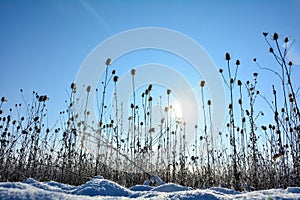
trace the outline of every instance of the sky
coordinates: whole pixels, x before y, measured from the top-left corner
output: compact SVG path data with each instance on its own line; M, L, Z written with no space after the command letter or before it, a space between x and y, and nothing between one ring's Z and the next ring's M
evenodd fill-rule
M31 0L26 1L16 0L0 0L0 67L1 71L0 88L0 96L4 96L13 104L22 101L19 90L23 89L24 93L30 97L32 91L36 91L40 94L47 94L50 99L48 106L51 115L56 117L60 111L66 108L64 102L68 97L70 84L75 80L81 65L92 51L102 42L115 35L128 30L146 27L156 27L174 30L191 38L202 46L218 68L226 68L224 56L226 52L230 52L232 59L241 59L240 79L244 81L248 80L252 73L259 71L261 78L258 86L261 90L266 92L266 96L271 95L271 84L278 81L268 72L260 71L252 61L255 56L262 66L273 67L274 63L268 52L268 49L261 32L278 32L281 38L287 36L295 41L291 53L291 57L295 62L294 76L299 78L300 38L300 0L244 1L219 1L215 0L209 1L188 0L160 1L156 0L150 1L121 0L101 1L68 0L64 1L52 0L39 1ZM117 72L125 73L138 66L149 63L161 63L165 65L172 66L181 73L187 75L192 87L199 92L199 83L201 79L192 72L179 66L188 65L185 61L165 52L146 50L124 55L115 62ZM300 82L296 79L296 84Z

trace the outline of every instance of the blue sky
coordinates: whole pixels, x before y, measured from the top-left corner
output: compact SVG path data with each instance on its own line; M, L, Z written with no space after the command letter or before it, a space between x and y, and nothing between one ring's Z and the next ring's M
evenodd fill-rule
M171 1L121 1L73 1L69 0L65 1L52 0L40 1L34 1L0 0L0 67L1 71L0 88L0 95L8 98L12 104L21 101L19 89L30 95L33 90L37 91L41 94L47 94L50 98L49 107L53 115L58 114L60 110L65 108L64 100L68 98L66 91L74 80L81 65L88 54L100 43L111 36L130 29L146 27L158 27L172 29L182 33L192 38L204 47L218 68L226 65L224 58L225 52L230 52L233 59L241 59L242 67L240 75L244 82L254 72L258 70L251 60L256 56L263 66L270 66L274 63L269 55L267 46L261 33L264 31L272 33L276 31L282 37L287 36L295 40L293 51L298 60L300 55L300 1L295 0L281 1L277 0L271 1L183 1L179 0ZM271 84L275 77L266 72L260 72L263 78L259 86L264 91L271 93ZM156 53L157 59L150 51L151 59L144 55L140 58L139 63L147 63L160 58ZM299 64L294 70L295 78L300 75ZM130 70L130 60L124 59L124 65Z

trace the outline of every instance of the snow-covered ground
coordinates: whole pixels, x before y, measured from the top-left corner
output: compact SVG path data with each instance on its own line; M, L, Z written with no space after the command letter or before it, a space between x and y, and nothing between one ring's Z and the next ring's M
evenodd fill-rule
M102 178L103 177L97 177L79 186L74 186L51 181L52 182L39 182L30 178L23 182L4 182L0 183L0 200L13 199L73 199L150 199L206 199L210 200L215 199L300 199L300 187L292 187L285 189L275 189L240 193L230 189L215 187L208 189L199 189L195 190L190 188L171 183L158 182L157 187L150 187L146 181L144 185L140 185L134 186L128 189L123 187L116 183Z

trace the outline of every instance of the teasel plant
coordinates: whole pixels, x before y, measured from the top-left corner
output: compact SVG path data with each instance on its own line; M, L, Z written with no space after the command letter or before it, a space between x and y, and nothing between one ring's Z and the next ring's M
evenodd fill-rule
M77 109L80 103L78 98L76 98L76 94L78 91L77 85L73 82L70 87L71 91L69 95L69 100L65 101L67 108L66 110L61 112L60 115L61 131L63 132L62 137L60 140L61 145L61 149L59 155L62 159L63 164L61 169L61 173L67 181L71 181L72 178L74 178L74 171L73 169L75 165L75 161L77 157L77 148L79 144L78 138L79 140L80 131L77 123L78 123L79 118L78 112L81 112ZM84 119L89 115L89 111L84 110ZM88 86L87 91L91 90ZM79 160L79 164L81 164L80 162Z
M0 109L0 169L0 181L8 180L15 181L21 180L29 176L37 178L40 177L44 178L47 177L51 177L49 168L51 164L48 160L50 152L47 149L51 143L49 136L50 129L49 129L47 121L47 114L46 103L49 99L47 95L40 95L36 92L32 92L32 99L31 103L27 103L23 95L23 91L21 88L20 92L23 99L23 103L15 104L15 106L8 109L8 113L2 110L2 106L9 101L4 97L1 98Z
M243 94L243 90L244 86L241 80L238 80L237 82L239 94L238 105L239 103L240 113L240 127L237 128L237 131L240 136L241 153L241 157L243 161L244 162L241 162L242 167L242 171L241 176L242 181L246 182L246 178L245 175L247 171L247 166L249 166L247 162L247 155L246 153L248 145L246 144L248 143L247 136L247 130L245 112Z
M207 187L210 183L211 175L211 161L210 163L211 158L211 154L210 141L208 133L208 128L206 112L205 106L204 91L205 81L201 81L200 83L201 91L201 95L202 105L203 115L204 131L204 135L206 146L207 165L206 174L206 179Z
M152 150L153 144L153 136L155 132L155 128L152 127L152 109L153 99L151 95L152 88L152 84L151 83L148 87L149 94L148 103L148 108L149 128L148 133L149 137L149 143L147 148L148 150L149 163L150 165L149 171L152 172L153 170L153 162L152 158L153 154L153 148Z
M170 95L172 91L171 89L167 89L167 106L165 107L166 117L166 157L167 161L166 176L167 181L170 181L170 173L171 167L170 169L171 162L170 157L171 159L171 148L170 131L170 117L171 119L170 112Z
M284 174L293 174L293 177L289 176L284 176L288 179L283 183L284 186L290 185L289 182L293 179L299 179L300 175L300 163L299 159L300 155L300 134L299 129L300 125L300 115L297 97L298 89L295 91L292 74L294 66L293 61L289 60L288 55L295 41L291 41L290 38L286 37L281 38L276 32L272 35L266 32L262 32L269 49L269 52L273 57L279 68L280 69L263 67L259 64L256 58L253 59L257 66L261 69L272 73L279 78L281 85L281 91L273 85L272 87L273 95L273 101L269 102L267 98L263 97L270 107L274 115L274 120L277 138L276 152L273 156L273 160L277 160L279 158L284 157L283 164ZM293 164L293 168L292 171L285 171L290 169L286 166L289 164L289 158ZM282 97L277 95L282 93ZM279 44L283 42L283 45Z
M256 180L259 176L258 166L259 162L259 155L257 143L258 139L257 127L256 122L255 122L258 117L263 114L261 111L256 114L255 111L255 103L258 96L260 92L256 89L258 73L254 72L253 75L253 82L251 83L250 81L246 81L245 88L246 88L249 101L249 109L246 110L246 114L249 119L248 118L249 123L250 139L249 137L250 143L249 148L251 152L251 159L252 161L249 166L251 166L251 176L252 180ZM258 188L257 182L254 182L254 183L253 187Z
M136 151L135 144L136 146L136 119L137 115L136 110L136 97L135 84L135 80L134 78L136 74L136 69L131 69L132 83L132 89L133 99L133 103L131 103L132 117L132 128L131 139L132 137L131 144L131 155L133 159L134 159Z
M102 94L101 99L101 103L100 105L97 97L97 105L99 113L99 120L97 133L100 138L103 137L103 131L106 126L105 127L104 116L104 112L106 108L107 110L107 106L105 103L107 88L110 81L114 75L115 74L115 70L112 70L112 72L110 76L109 75L109 67L112 63L112 59L111 58L107 58L105 64L106 65L105 70L104 77L104 81L101 82L102 86ZM100 156L104 150L101 148L101 144L99 143L97 145L97 152L95 170L95 176L98 175L99 164ZM97 87L96 92L97 96L99 96L97 93L99 92L98 88ZM107 151L106 153L106 160L107 158ZM99 138L98 140L98 142L100 142Z
M212 172L211 177L210 186L213 185L216 180L215 173L215 150L214 135L213 137L214 133L213 126L212 114L211 110L212 102L211 100L207 100L208 111L209 119L210 132L210 136L211 150L210 150L212 161L211 166L211 170Z
M172 182L175 182L177 178L177 165L178 165L177 161L178 157L177 159L178 142L178 134L180 126L180 120L182 120L178 118L177 113L178 112L173 106L173 113L172 111L173 119L171 122L172 126L171 135L172 145L173 143L172 150Z
M268 184L268 187L272 188L277 187L278 187L277 183L278 183L274 174L277 172L275 172L276 168L269 163L273 163L273 158L272 158L274 154L274 148L276 148L275 141L275 136L274 132L275 128L276 127L271 124L269 124L269 126L262 125L261 128L262 131L265 137L265 144L261 145L263 146L264 156L263 163L264 161L264 166L266 166L264 173L264 181L265 179ZM263 186L266 187L266 186L267 185Z
M163 154L164 152L163 138L164 132L163 132L165 117L164 119L162 113L161 109L160 110L160 117L159 132L158 139L157 150L156 167L156 173L159 173L161 169L160 168L159 166L164 164ZM162 108L162 97L160 94L159 99L159 108L161 108Z
M84 183L96 174L115 181L127 187L141 183L151 175L156 174L166 181L176 182L193 188L216 186L220 183L224 187L233 187L240 190L248 190L296 186L300 184L299 179L300 155L298 92L292 81L294 66L293 62L288 60L289 49L293 43L289 38L282 38L277 34L270 35L263 33L267 41L269 51L279 66L275 68L264 68L255 61L259 69L268 71L277 78L270 86L270 98L265 97L263 93L258 91L258 74L253 74L249 82L243 82L237 79L237 73L240 62L236 61L234 66L229 54L225 55L229 75L220 70L230 95L229 102L229 122L218 140L212 138L214 120L211 114L212 102L203 97L200 105L205 112L205 121L198 124L195 128L193 146L189 146L186 142L186 122L177 120L173 105L169 101L173 96L172 91L164 92L160 98L160 107L166 108L161 114L161 122L158 128L154 127L154 106L156 99L155 93L147 86L141 96L137 93L133 80L133 89L136 93L129 108L132 112L128 116L124 116L124 109L129 109L118 101L118 78L111 66L111 59L107 59L106 66L99 89L71 84L66 103L66 109L61 112L58 119L52 127L48 123L47 112L48 96L33 92L32 97L29 101L21 94L23 100L22 104L16 104L13 108L8 108L7 98L2 97L0 103L0 181L23 181L30 177L43 181L55 180L65 183L78 185ZM91 97L92 89L97 91L97 103L100 120L94 123L88 124L91 118L87 103ZM261 114L258 103L260 97L264 98L269 106L272 118L268 118L268 124L260 125ZM112 85L114 95L110 105L107 101L107 95ZM96 143L92 152L87 148L92 142ZM129 125L122 127L128 118ZM200 83L201 90L205 90L205 81L202 88ZM157 146L157 154L152 153ZM259 82L264 74L260 73ZM207 151L204 156L200 151Z
M14 128L14 130L16 125L10 126L13 120L12 117L12 113L13 111L11 107L8 112L7 114L5 110L3 110L7 105L8 100L6 97L2 97L0 103L0 158L0 174L1 172L0 180L2 181L6 179L7 180L11 180L20 178L20 173L24 172L23 167L23 163L25 164L26 162L24 157L23 157L26 146L24 146L24 152L23 149L22 149L19 161L23 160L21 161L23 162L15 163L18 165L19 173L16 173L15 177L14 178L10 171L9 172L9 167L14 164L13 163L15 159L13 150L14 150L17 141L15 137L17 137L11 129ZM23 116L20 120L20 117L18 121L20 123L26 119ZM17 127L17 134L20 130L21 133L21 128L19 124Z
M230 140L230 147L231 145L233 151L231 155L232 159L233 180L233 185L236 190L240 190L240 174L238 171L238 157L237 153L236 136L236 127L234 107L234 89L236 84L238 68L239 68L240 62L239 60L236 60L235 65L235 67L231 67L230 61L231 57L229 53L225 53L225 60L227 61L227 65L228 81L225 77L222 69L219 70L227 88L229 89L229 96L230 94L228 110L229 108L229 122L227 126L229 132Z
M84 162L87 152L83 149L86 145L87 139L89 137L88 132L89 126L88 122L90 114L90 112L88 109L88 104L92 89L90 85L86 86L88 87L83 86L83 89L86 89L86 94L85 98L82 98L83 102L79 102L79 98L75 100L75 94L77 91L77 87L75 83L71 83L71 93L73 97L74 98L70 98L70 106L73 105L78 104L76 109L74 109L73 113L69 116L74 119L73 120L73 131L78 139L75 140L76 144L76 151L80 151L78 153L78 163L77 161L78 169L78 177L82 177L84 167ZM83 119L81 119L80 120L79 113L83 113ZM80 179L82 178L77 178L78 182L79 183L84 180ZM77 108L81 106L83 110L78 110L81 108ZM82 103L82 106L78 105Z
M144 127L144 135L143 139L145 140L144 142L144 146L142 151L145 159L144 162L146 162L146 169L151 172L153 170L152 161L152 156L153 136L154 132L155 134L155 130L152 126L152 107L153 99L151 95L152 88L152 84L149 84L144 93L144 99L142 99L143 103ZM143 162L142 159L141 162Z
M30 147L29 156L27 160L27 168L32 170L31 171L30 175L35 176L35 175L40 167L38 164L40 163L38 159L39 156L43 157L43 153L41 149L41 138L46 135L44 135L44 126L45 126L43 118L46 116L46 103L45 103L49 98L45 95L40 95L36 92L33 92L33 99L31 108L28 110L27 115L29 120L25 129L31 135L31 139L29 143ZM7 118L8 122L9 120L9 115Z
M180 135L180 143L181 149L179 154L180 172L180 182L185 183L187 183L187 176L186 176L188 171L187 166L186 144L186 122L184 121L181 122Z
M116 178L119 182L120 181L119 172L119 167L121 163L120 162L119 153L121 149L121 143L120 145L121 140L121 136L119 132L120 131L119 126L120 121L119 120L118 100L117 89L117 82L119 78L117 75L114 75L113 79L114 85L114 91L115 109L115 117L116 123L114 128L113 126L114 134L115 134L114 136L116 139L116 146L117 150L116 154L116 160L115 164L116 168Z

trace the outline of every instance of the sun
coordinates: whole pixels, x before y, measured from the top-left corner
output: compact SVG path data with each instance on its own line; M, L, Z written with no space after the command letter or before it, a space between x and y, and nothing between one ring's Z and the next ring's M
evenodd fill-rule
M175 114L176 118L182 119L183 115L182 117L182 110L181 103L176 100L175 99L172 103L171 101L170 108L171 108L173 113Z

